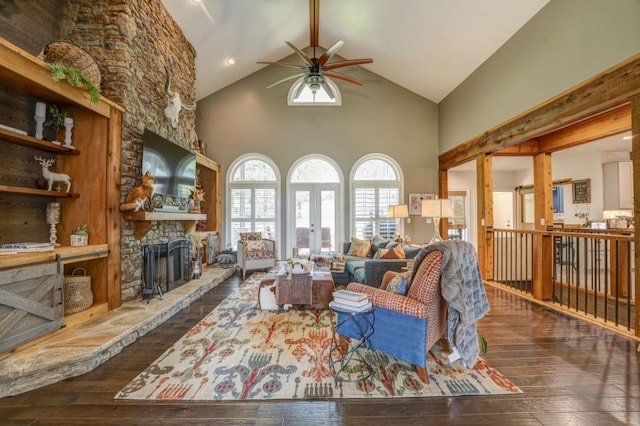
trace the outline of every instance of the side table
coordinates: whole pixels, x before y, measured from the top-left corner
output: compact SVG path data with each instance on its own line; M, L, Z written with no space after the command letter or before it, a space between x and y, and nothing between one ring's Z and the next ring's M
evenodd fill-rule
M367 349L370 348L369 337L373 334L375 318L375 307L359 312L349 311L337 308L330 305L330 309L336 314L336 323L333 329L333 335L330 348L329 359L329 366L337 387L338 382L353 382L367 379L373 372L371 365L365 360L359 352L361 348ZM366 374L352 379L345 377L346 369L351 362L353 368L354 363L361 363L362 369ZM355 330L358 338L352 338L353 342L350 346L340 335L340 331L342 327ZM339 359L335 356L339 354Z

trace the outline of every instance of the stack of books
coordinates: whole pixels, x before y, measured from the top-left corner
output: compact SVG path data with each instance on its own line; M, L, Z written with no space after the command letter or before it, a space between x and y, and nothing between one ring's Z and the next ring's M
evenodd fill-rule
M366 294L347 290L340 290L333 292L333 301L329 305L331 308L342 311L359 312L367 311L371 309L372 305Z
M19 243L3 244L0 248L0 254L14 254L26 252L37 252L50 251L54 250L54 245L50 243L30 242L26 242L24 243Z

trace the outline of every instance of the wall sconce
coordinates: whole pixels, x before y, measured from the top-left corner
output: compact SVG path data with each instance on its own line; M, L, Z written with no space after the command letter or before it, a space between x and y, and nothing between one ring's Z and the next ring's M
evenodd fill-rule
M429 244L436 242L442 241L439 229L440 219L444 217L447 218L453 216L453 209L451 199L435 199L431 200L422 200L422 207L421 216L427 218L432 218L434 226L434 234Z

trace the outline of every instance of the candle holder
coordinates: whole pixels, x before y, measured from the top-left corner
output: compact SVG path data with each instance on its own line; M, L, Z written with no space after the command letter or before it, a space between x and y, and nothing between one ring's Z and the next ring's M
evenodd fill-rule
M73 119L69 117L65 117L64 120L65 134L64 145L69 148L74 148L72 144L72 130L74 126Z
M50 226L50 244L56 246L61 245L57 243L57 231L56 226L60 221L60 208L61 206L59 202L53 202L47 204L46 217L46 221Z
M37 102L35 112L34 118L36 122L35 138L39 139L43 139L43 131L44 123L46 119L46 104L42 102Z

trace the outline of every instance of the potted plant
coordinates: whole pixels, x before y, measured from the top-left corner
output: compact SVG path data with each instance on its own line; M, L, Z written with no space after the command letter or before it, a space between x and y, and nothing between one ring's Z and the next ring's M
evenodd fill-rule
M67 113L59 108L55 105L51 105L49 109L48 119L45 121L44 126L53 129L55 133L53 143L59 145L61 144L60 140L64 140L64 134L62 138L59 137L60 129L64 128L65 123L65 119L67 119Z
M71 238L71 246L84 246L88 245L88 224L82 224L76 228L72 233Z
M89 93L91 103L96 103L99 101L101 90L78 69L73 67L64 65L58 62L44 64L50 72L54 81L59 81L65 79L72 87L84 87Z

